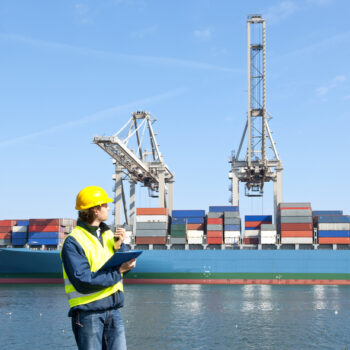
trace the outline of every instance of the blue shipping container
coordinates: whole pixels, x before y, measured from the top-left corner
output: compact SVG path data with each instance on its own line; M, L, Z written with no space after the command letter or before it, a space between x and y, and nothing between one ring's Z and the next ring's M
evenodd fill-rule
M29 239L28 242L30 246L45 245L58 245L59 241L58 239L50 238L52 239L48 238L47 239L43 238L45 239Z
M230 224L228 225L224 225L224 230L227 231L240 231L240 225L238 224Z
M174 224L186 224L186 218L172 218L171 223Z
M316 218L316 222L321 223L350 223L350 218L349 216L339 215L330 216L332 215L327 216L327 215L325 216L317 216Z
M313 217L317 216L326 215L343 215L343 211L341 210L320 210L318 211L312 211L312 215Z
M350 231L348 230L319 230L318 233L318 237L350 237Z
M26 232L12 232L12 238L17 239L27 239L28 233Z
M30 232L28 235L29 239L58 239L59 237L59 233L57 232Z
M16 227L17 226L29 226L29 220L19 220L18 219Z
M272 222L272 215L246 215L245 217L245 221L250 221L248 222L257 221L268 222Z
M11 241L12 245L16 246L17 245L21 246L26 244L27 243L27 239L12 239Z
M205 210L173 210L172 213L172 217L177 218L188 218L193 217L197 218L200 217L205 217Z
M209 206L209 212L219 212L232 211L237 212L239 211L239 207L237 206Z

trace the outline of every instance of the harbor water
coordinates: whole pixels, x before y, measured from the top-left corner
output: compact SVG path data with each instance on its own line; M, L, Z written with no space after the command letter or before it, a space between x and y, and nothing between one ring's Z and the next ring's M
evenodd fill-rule
M350 349L350 288L345 286L309 286L227 285L126 285L125 289L126 297L123 313L129 350L138 349L146 350L151 349L171 350L180 349L305 349ZM71 329L70 320L67 316L68 304L62 285L0 285L0 348L10 350L37 349L76 349L75 343Z

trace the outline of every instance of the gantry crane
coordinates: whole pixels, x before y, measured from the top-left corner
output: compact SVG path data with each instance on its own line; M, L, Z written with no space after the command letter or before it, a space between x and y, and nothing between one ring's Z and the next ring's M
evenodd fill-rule
M276 221L278 204L282 201L282 163L277 152L268 123L271 118L267 113L266 108L266 49L265 20L259 15L250 15L247 19L248 63L248 105L247 120L239 146L236 154L234 151L229 161L232 165L229 177L232 182L232 192L231 201L232 205L239 205L239 182L245 182L245 195L250 197L263 196L263 188L265 182L273 181L274 185L274 216ZM248 131L248 142L246 155L241 158L241 150ZM267 142L272 150L272 156L269 160L266 149Z
M173 204L173 190L174 176L165 163L159 149L152 126L156 119L152 117L150 113L143 111L138 111L133 113L128 122L113 136L95 136L93 142L103 149L107 153L111 156L115 165L115 174L112 175L115 182L115 195L114 226L121 225L122 204L123 205L126 224L133 226L135 214L135 185L139 183L148 188L149 196L154 197L158 197L158 207L166 207L171 211ZM130 188L129 213L128 212L123 182L129 180ZM118 137L129 125L129 129L127 135L124 139ZM136 145L134 149L130 146L134 134L137 140L134 139ZM143 147L149 140L150 152ZM148 137L144 135L148 129Z

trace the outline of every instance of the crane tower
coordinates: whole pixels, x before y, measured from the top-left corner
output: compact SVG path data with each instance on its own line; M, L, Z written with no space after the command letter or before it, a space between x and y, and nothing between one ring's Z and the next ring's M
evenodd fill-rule
M232 194L230 198L232 205L239 205L239 182L245 182L245 195L251 197L258 197L263 196L263 190L265 182L273 181L274 187L274 216L276 221L277 207L282 200L282 163L277 152L268 123L271 117L266 110L266 49L265 20L259 15L250 15L247 19L248 64L248 106L247 119L243 133L237 152L233 152L229 162L232 164L231 170L228 175L232 182ZM247 138L247 149L246 153L242 158L241 154L242 146ZM269 157L266 145L270 147L272 155Z
M147 188L150 197L158 197L158 207L167 207L172 211L173 199L173 184L175 180L173 174L165 163L161 154L159 148L152 125L156 120L150 113L143 111L138 111L133 113L128 122L113 136L95 136L93 142L111 156L115 165L115 174L112 175L115 182L115 197L114 226L121 225L122 206L123 206L125 219L126 224L133 226L135 213L135 184L140 183ZM130 191L129 202L129 210L128 210L124 187L125 180L129 182ZM121 135L124 129L128 129L126 137L122 139ZM149 146L149 151L144 147Z

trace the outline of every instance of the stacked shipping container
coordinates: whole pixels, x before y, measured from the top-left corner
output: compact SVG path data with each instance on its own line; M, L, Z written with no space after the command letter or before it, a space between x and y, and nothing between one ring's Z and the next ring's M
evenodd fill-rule
M136 221L135 244L159 244L163 245L167 243L168 223L168 217L167 208L136 208Z
M16 225L12 227L12 237L11 242L12 246L17 247L22 247L26 245L28 241L28 234L29 220L17 220Z
M14 220L0 220L0 246L6 246L11 244L12 228L16 223L16 221Z
M276 244L277 242L277 229L275 224L261 224L260 229L260 243L263 244Z
M270 215L246 215L245 218L245 228L243 242L245 244L259 244L260 233L261 225L264 224L272 224L272 216Z
M350 244L350 217L345 215L344 216L342 211L313 211L313 218L314 224L317 228L318 234L318 244Z
M280 226L281 240L281 244L313 244L313 235L312 214L311 203L307 202L302 203L303 202L297 203L279 203L278 222Z
M171 234L170 243L175 244L186 244L186 242L189 244L203 244L204 228L205 214L205 210L173 210L172 213Z

